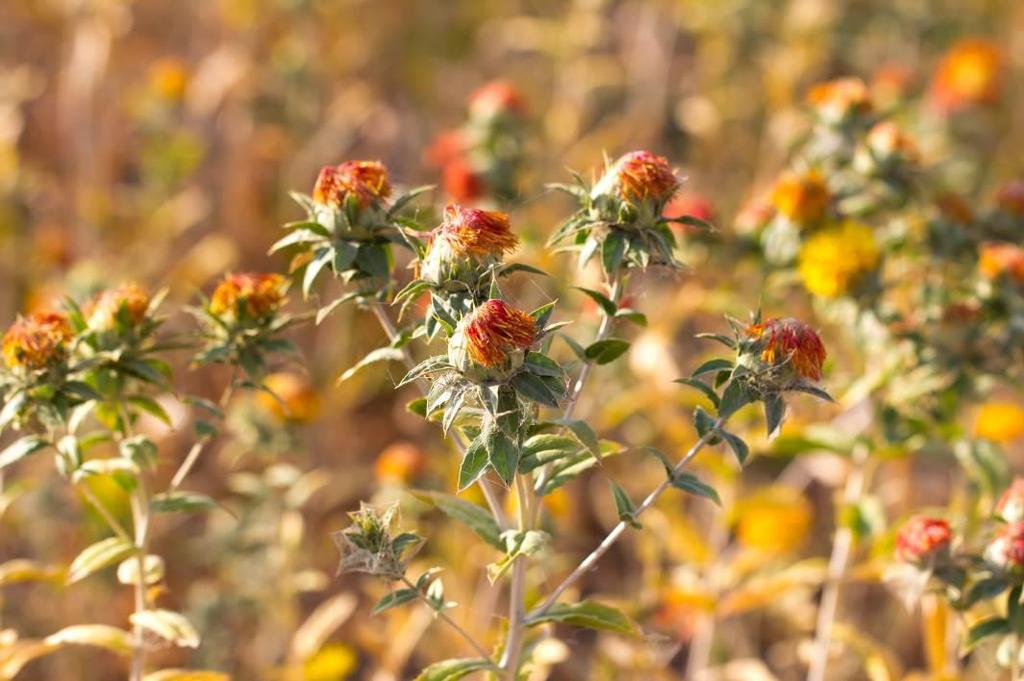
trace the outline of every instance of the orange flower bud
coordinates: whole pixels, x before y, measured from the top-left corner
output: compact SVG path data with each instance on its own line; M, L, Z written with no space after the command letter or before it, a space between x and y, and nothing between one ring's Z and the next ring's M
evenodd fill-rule
M498 299L492 299L483 303L463 318L449 342L449 359L453 365L463 372L473 368L473 364L490 369L502 368L510 364L515 368L517 363L521 366L524 353L535 341L538 331L534 319L528 314L512 307Z
M1002 57L997 47L990 42L982 39L966 39L954 45L941 61L933 79L931 90L932 99L937 108L943 111L952 111L970 106L994 104L999 101L1001 94L1001 79Z
M319 203L340 207L350 195L355 196L361 208L366 208L379 201L387 199L391 193L388 171L384 165L378 161L346 161L336 166L327 166L321 169L313 191L313 199Z
M454 279L475 287L480 267L498 262L505 254L514 250L518 243L518 238L511 232L508 214L473 208L466 208L450 203L445 210L443 223L432 232L429 249L422 263L420 276L436 285L442 285Z
M64 359L67 354L67 344L73 336L73 331L65 315L55 312L37 312L30 315L19 317L3 336L2 351L6 366L11 369L37 370L46 368Z
M108 331L116 328L119 320L123 319L131 327L138 326L144 319L150 303L149 297L145 290L136 284L131 283L100 292L86 305L83 311L89 327L97 331Z
M804 224L817 222L825 216L830 200L830 192L821 174L814 169L802 175L790 172L782 176L776 184L772 194L772 203L778 212L793 222Z
M840 123L852 117L870 114L874 109L869 90L865 83L859 78L849 77L833 80L815 85L808 93L808 101L816 110L821 118L831 123Z
M263 319L269 317L280 307L284 300L282 289L284 278L277 273L238 273L227 275L218 285L214 291L209 306L209 311L214 315L232 318L242 316L254 319Z
M952 534L949 523L942 519L920 516L910 520L899 532L896 539L896 553L901 560L914 563L920 563L936 556L939 552L948 548L951 542Z
M753 341L760 361L773 368L791 367L798 378L813 381L819 381L826 354L825 348L818 334L809 326L793 318L770 319L765 322L748 326L746 330L747 341Z
M658 201L668 200L673 196L680 185L680 181L666 158L658 156L649 151L642 150L626 153L609 167L591 192L593 196L616 194L625 201L636 202L651 199Z
M522 114L524 110L524 104L520 91L511 83L504 80L496 80L485 84L476 90L470 97L469 106L470 115L474 117L487 118L507 112L517 114Z
M473 169L465 158L461 156L451 160L444 165L442 173L442 184L445 191L454 200L460 202L472 202L484 195L486 185L482 176Z

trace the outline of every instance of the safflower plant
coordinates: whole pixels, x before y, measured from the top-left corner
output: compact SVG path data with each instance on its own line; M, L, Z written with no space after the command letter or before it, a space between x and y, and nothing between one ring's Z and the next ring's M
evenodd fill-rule
M284 313L285 279L274 273L239 273L226 275L202 305L189 309L201 322L194 334L202 343L163 334L162 292L152 296L134 282L103 290L82 303L68 297L62 311L42 311L19 317L4 334L0 389L4 399L0 428L17 431L20 436L0 453L0 475L5 475L31 457L52 452L56 471L104 523L108 536L82 549L67 567L54 568L26 559L13 561L21 580L55 580L69 587L116 565L116 580L133 592L134 605L126 628L107 624L73 624L39 639L20 639L4 654L0 678L14 678L30 661L70 646L98 646L128 658L130 680L196 678L213 672L183 669L152 670L147 662L150 652L168 646L195 648L201 643L196 627L181 613L157 603L167 590L165 560L151 549L152 529L162 514L202 512L218 506L211 497L184 488L185 479L219 431L224 408L236 387L271 392L263 382L269 366L287 360L293 349L281 334L294 320ZM194 364L221 363L233 366L233 375L219 402L179 395L173 385L169 353L185 349L195 351ZM170 479L160 475L161 447L150 422L173 424L166 407L175 398L193 406L202 417L195 420L194 442ZM127 497L130 511L127 523L93 484L108 480Z
M414 494L475 531L496 553L486 575L496 588L507 582L507 620L503 640L486 642L451 618L439 566L409 575L409 564L426 540L415 533L400 530L396 507L376 508L365 504L351 515L352 525L334 535L342 554L340 572L367 572L395 586L373 609L377 613L419 601L460 634L472 656L433 663L419 674L420 681L454 680L479 672L510 680L521 678L531 666L531 653L544 637L542 624L564 624L635 635L640 627L622 611L590 599L562 600L627 530L640 527L643 514L670 487L718 502L717 491L686 468L705 446L725 444L742 464L750 454L748 444L726 427L731 416L747 404L762 404L769 435L776 434L786 413L785 397L795 391L831 400L820 384L826 351L816 331L797 319L752 317L750 321L729 319L730 333L703 336L724 346L729 356L707 361L679 382L695 389L709 404L692 412L697 441L678 461L650 447L622 445L606 440L574 410L591 372L616 360L630 348L628 340L611 335L618 324L646 322L641 313L621 303L632 276L649 267L679 268L673 236L662 213L681 182L665 158L639 150L609 164L592 188L582 183L560 187L580 201L580 208L551 239L577 253L581 267L597 255L607 292L581 288L600 310L601 320L595 340L585 345L566 334L567 321L554 321L555 301L530 311L521 309L502 292L502 279L513 273L544 274L535 268L505 261L519 243L507 214L449 203L435 229L427 230L400 213L404 200L388 205L375 196L374 214L385 218L374 226L394 245L410 250L415 278L396 294L390 294L394 270L379 271L346 297L373 311L391 340L342 376L376 361L403 361L409 369L397 386L417 384L424 393L408 409L439 424L460 454L458 489L478 486L487 502L486 508L442 490L417 490ZM621 522L544 597L529 596L528 564L539 561L542 570L554 537L539 524L543 498L609 457L633 451L656 456L665 467L665 480L637 504L615 480L608 485ZM329 260L323 239L309 237L300 223L274 247L294 249L293 263L309 263L294 275L307 285ZM411 309L425 312L400 329L383 303L390 301L405 318ZM518 519L507 519L502 494L515 498ZM425 343L427 356L415 361L411 347L414 339ZM345 267L334 268L335 277L360 283ZM562 361L555 341L563 341L573 358ZM322 209L304 202L312 216ZM702 220L683 218L704 228ZM426 304L411 304L426 295Z

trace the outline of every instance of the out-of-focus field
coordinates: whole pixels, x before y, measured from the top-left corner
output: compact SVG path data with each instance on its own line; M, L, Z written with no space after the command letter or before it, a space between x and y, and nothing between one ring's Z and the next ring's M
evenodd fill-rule
M698 400L669 381L692 370L710 351L692 337L763 303L773 315L816 318L807 294L784 286L769 289L758 262L739 244L735 218L747 202L768 192L809 126L805 96L814 83L850 74L917 107L908 117L924 158L971 207L987 203L1000 182L1024 175L1024 3L1007 0L726 0L533 2L521 0L7 0L0 4L0 321L125 280L170 287L170 309L194 298L228 270L286 270L284 257L266 255L284 223L301 217L287 191L310 191L321 166L352 158L381 159L403 187L439 182L426 151L440 132L462 124L469 94L491 79L507 79L523 94L526 128L521 197L508 208L523 245L515 258L551 271L554 277L517 279L512 294L527 310L557 296L578 337L590 336L598 318L595 306L568 286L596 284L595 274L574 272L574 260L542 250L545 240L571 209L566 198L543 187L632 149L653 149L681 169L687 208L707 215L720 231L683 241L684 273L646 275L632 306L648 313L649 325L629 331L633 344L626 360L597 370L579 406L606 438L657 446L675 457L696 440L687 411ZM238 681L404 681L430 661L460 654L462 643L417 607L368 616L387 587L373 580L333 576L339 555L330 537L361 500L402 500L404 521L431 539L417 561L444 566L448 597L462 605L459 618L473 631L497 632L502 625L499 595L481 574L493 551L401 489L454 489L458 462L437 428L404 410L415 389L392 390L403 369L375 364L339 385L336 378L384 339L372 316L348 305L317 326L295 330L306 367L295 367L297 417L284 422L272 402L241 391L230 405L231 436L219 439L188 483L224 504L205 515L160 516L153 529L152 549L168 562L164 603L187 614L204 638L199 649L155 651L159 664L222 669ZM541 651L555 664L546 678L574 681L682 679L710 608L719 605L707 679L802 679L845 467L835 454L794 458L773 449L753 422L749 439L757 456L741 477L725 452L710 453L700 469L720 486L723 509L693 499L667 498L587 578L587 589L625 607L651 634L638 640L574 630ZM856 551L841 594L831 679L940 679L943 650L918 614L908 612L879 578L896 523L918 508L955 505L963 475L953 456L908 455L895 445L878 457L870 476L871 509L888 522ZM107 530L42 458L18 469L16 500L0 505L0 563L17 557L63 565ZM0 626L36 638L73 623L127 621L132 595L109 575L70 586L34 581L0 586ZM936 64L957 40L979 36L999 49L1003 72L998 102L950 133L930 103ZM604 478L586 475L545 500L566 571L618 520ZM124 660L96 650L70 649L30 664L18 678L26 681L125 678ZM171 400L172 432L156 422L141 425L161 446L160 476L169 477L191 443L188 409ZM830 350L833 386L852 384L864 360L830 319L817 323ZM216 398L228 377L221 370L192 370L183 351L175 367L177 390ZM606 464L640 498L662 475L656 460L623 459ZM840 411L799 400L788 432ZM92 488L117 514L128 514L126 497L116 486L97 483ZM1002 678L979 654L957 679ZM948 426L971 431L978 409L970 404ZM1003 447L1011 465L1021 453L1012 422ZM173 332L191 328L191 318L178 312L166 323ZM993 393L1001 402L1021 403L1009 382Z

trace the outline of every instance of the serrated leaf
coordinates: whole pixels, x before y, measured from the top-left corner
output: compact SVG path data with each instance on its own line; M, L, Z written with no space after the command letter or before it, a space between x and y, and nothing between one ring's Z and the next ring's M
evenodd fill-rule
M136 552L136 547L131 541L117 537L111 537L95 543L83 550L72 562L68 570L67 583L73 584L106 567L123 560Z
M537 375L526 372L519 372L510 379L509 383L521 396L544 406L553 407L558 407L558 396L551 392L545 384Z
M611 230L605 237L601 246L601 258L604 271L610 276L617 272L621 266L626 247L626 240L623 234L617 230Z
M497 523L491 515L488 510L478 505L455 496L433 491L412 491L413 496L437 508L451 518L467 526L486 542L499 550L505 550L500 537L501 531Z
M396 388L401 387L424 376L446 370L451 368L447 355L437 355L428 358L422 361L407 373L396 386Z
M507 486L511 484L518 469L520 451L515 443L504 433L498 428L490 428L484 436L484 443L488 456L489 463L501 479Z
M133 613L130 617L131 623L140 627L179 647L198 648L200 641L199 634L193 625L180 613L164 609L154 609Z
M590 600L586 600L573 604L555 603L545 613L528 618L528 627L548 622L564 623L574 626L600 630L611 631L632 636L638 635L639 627L629 618L617 609Z
M21 438L10 445L0 453L0 470L37 452L44 448L48 445L47 441L40 437L34 435L30 435Z
M467 448L460 466L458 489L462 491L477 481L484 472L489 462L488 453L482 438L478 437L472 441Z
M415 681L457 681L477 671L495 670L494 666L490 661L482 659L453 659L433 664L426 668L416 677Z
M582 420L562 419L558 419L550 422L561 425L569 429L599 462L601 454L599 440L596 434L589 424Z

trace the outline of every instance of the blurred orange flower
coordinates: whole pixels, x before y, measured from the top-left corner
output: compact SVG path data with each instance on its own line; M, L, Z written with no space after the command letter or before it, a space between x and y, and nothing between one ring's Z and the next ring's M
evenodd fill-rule
M342 206L349 195L355 196L360 206L365 208L377 201L390 197L391 189L388 171L380 161L346 161L336 166L327 166L321 169L312 194L314 200L327 205Z
M786 487L774 486L757 491L738 503L734 510L737 538L740 543L763 554L778 555L789 553L799 548L806 539L812 523L813 513L811 504L798 490Z
M918 516L906 523L899 532L896 539L896 548L897 556L902 560L908 562L920 562L932 557L938 552L948 547L953 537L949 523L942 519Z
M627 201L638 201L650 198L657 201L669 199L678 188L680 181L667 159L644 149L627 153L614 162L606 171L592 191L595 196L614 192Z
M237 273L227 275L218 285L214 291L210 301L209 310L214 315L232 318L236 315L242 315L256 319L268 317L278 309L284 300L282 289L284 278L277 273Z
M43 369L64 358L67 352L67 343L74 336L73 331L65 315L57 312L38 312L25 316L19 317L3 336L2 351L6 366L12 369L21 368L31 370Z
M974 430L975 436L1001 443L1008 443L1024 436L1024 409L1017 404L1005 402L989 402L981 405L975 417Z
M270 413L280 420L301 423L307 423L314 420L319 413L320 403L318 394L305 376L290 372L279 372L268 375L263 382L263 386L273 394L262 391L257 394L260 404Z
M106 331L115 328L119 320L123 318L130 326L136 326L144 320L150 301L148 294L143 288L133 283L128 283L115 288L106 290L99 293L84 307L83 312L91 329L99 331Z
M149 80L151 89L162 97L169 100L179 100L184 95L189 76L185 62L175 57L165 57L154 62L149 69Z
M413 443L402 441L387 446L378 456L374 465L375 477L380 484L408 484L424 470L426 462L426 457L423 451Z
M987 242L982 244L979 249L979 260L978 265L980 273L987 279L993 280L1005 273L1017 282L1024 282L1024 249L1014 244L1005 242Z
M996 199L997 204L1001 210L1019 216L1024 216L1024 180L1013 180L1005 183L997 190Z
M833 123L839 123L851 117L860 116L871 113L874 107L868 87L860 78L848 77L833 80L815 85L809 92L807 97L808 101L823 119Z
M784 174L777 182L772 193L772 203L778 212L792 221L804 225L819 221L825 216L830 200L830 192L821 173L814 169L801 175L793 172Z
M486 118L506 112L521 114L524 110L524 102L521 94L513 83L503 80L496 80L485 84L476 90L471 96L469 102L469 110L472 117Z
M1000 51L992 42L984 39L971 38L963 40L954 45L942 59L932 80L931 93L933 102L941 111L953 111L967 106L993 104L999 101L1001 94L1001 77L1002 59Z

